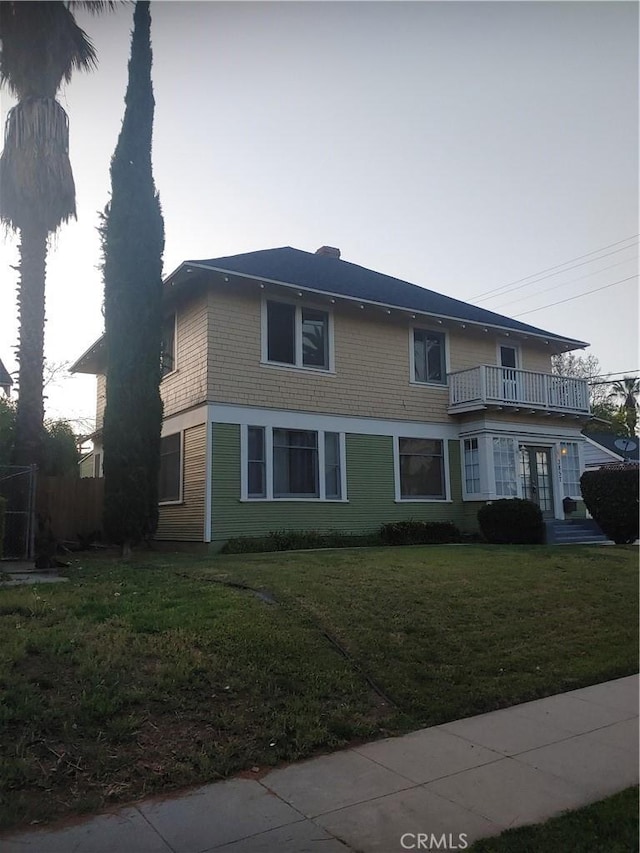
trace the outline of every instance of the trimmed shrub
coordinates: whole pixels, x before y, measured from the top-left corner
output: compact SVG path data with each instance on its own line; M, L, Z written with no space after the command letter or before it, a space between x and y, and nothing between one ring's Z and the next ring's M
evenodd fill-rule
M588 510L605 535L617 544L629 544L639 538L639 469L637 465L621 464L584 472L580 480L583 498Z
M381 545L378 534L346 534L335 531L327 533L321 533L317 531L283 531L270 532L266 537L238 537L229 539L222 548L220 553L232 554L243 553L256 553L324 548L363 547Z
M383 524L380 530L380 536L384 544L391 545L412 545L453 543L460 542L462 538L459 530L452 522L428 522L411 520Z
M3 546L5 527L5 519L6 505L7 503L6 499L0 496L0 559L3 555Z
M517 498L496 500L483 506L478 512L478 522L482 533L487 542L494 544L541 544L544 540L544 524L541 511L538 505L530 501Z

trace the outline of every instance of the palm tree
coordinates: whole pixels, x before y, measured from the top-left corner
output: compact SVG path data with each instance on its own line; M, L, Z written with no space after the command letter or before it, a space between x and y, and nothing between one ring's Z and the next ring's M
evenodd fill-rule
M19 374L14 461L19 464L37 464L41 459L43 440L43 362L45 307L45 274L48 238L75 214L75 189L69 157L68 117L55 97L63 81L69 82L74 70L92 70L96 65L96 52L85 32L77 25L70 7L76 5L96 13L115 4L104 2L24 2L8 0L0 4L0 81L18 100L8 114L5 129L4 149L0 158L0 222L20 234L18 300L20 328L18 350Z
M637 423L638 394L640 394L640 380L636 377L624 377L623 379L612 384L612 391L611 395L623 399L621 407L625 414L625 420L629 436L634 436L635 434Z

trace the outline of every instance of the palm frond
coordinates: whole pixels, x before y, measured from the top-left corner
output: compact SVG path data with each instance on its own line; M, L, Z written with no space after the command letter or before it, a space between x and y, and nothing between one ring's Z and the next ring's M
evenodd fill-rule
M92 70L97 64L95 49L87 35L76 23L72 13L63 2L14 2L6 0L0 4L0 38L2 49L0 56L0 81L19 99L31 97L54 98L63 80L69 82L74 70Z
M129 0L101 0L66 0L66 6L73 11L77 9L87 11L92 14L100 14L104 12L112 11L119 5L129 2Z
M14 229L22 229L37 222L51 234L64 222L75 216L75 189L69 157L69 140L68 117L58 102L52 99L30 98L21 101L8 112L3 151L0 157L0 221Z

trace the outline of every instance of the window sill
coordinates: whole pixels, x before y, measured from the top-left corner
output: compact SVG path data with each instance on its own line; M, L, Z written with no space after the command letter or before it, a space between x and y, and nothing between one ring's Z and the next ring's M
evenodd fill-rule
M332 369L319 368L285 364L265 361L261 361L260 366L262 367L306 374L312 374L324 376L336 376L336 370Z
M444 390L449 388L448 383L434 382L426 382L415 380L409 380L409 384L414 387L421 388L427 387L428 388L439 388Z
M454 502L450 499L442 498L402 498L400 499L395 499L394 503L398 504L417 503L434 503L441 504L450 503Z
M162 501L158 502L158 506L160 507L169 506L178 506L186 504L184 500L178 500L176 501Z
M166 379L172 377L178 373L180 369L175 369L165 374L161 377L161 385L165 380Z
M313 497L291 498L287 497L283 498L273 498L257 497L253 498L247 497L245 498L240 498L240 503L321 503L344 504L349 503L348 499L323 498Z

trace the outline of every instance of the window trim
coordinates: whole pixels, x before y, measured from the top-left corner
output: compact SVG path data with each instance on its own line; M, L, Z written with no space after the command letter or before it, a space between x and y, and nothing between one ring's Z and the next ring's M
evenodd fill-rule
M307 300L296 302L290 298L271 294L263 294L261 302L261 366L279 369L292 370L323 375L335 375L334 342L334 320L333 311L330 306ZM295 339L294 343L295 357L295 363L291 364L285 362L271 361L268 357L268 317L267 302L278 302L292 306L295 310ZM328 367L308 366L303 364L302 341L302 309L308 309L325 313L327 317L327 359Z
M161 436L161 440L177 434L180 436L179 447L179 498L172 500L161 500L159 495L158 506L176 506L184 503L184 474L185 464L184 455L185 435L184 431L176 431L176 432Z
M347 503L346 446L346 433L335 429L304 429L304 431L315 432L317 436L318 480L318 496L282 497L274 497L273 442L273 429L282 429L295 432L298 428L294 426L275 426L256 423L240 424L240 473L241 479L240 502L258 502L281 503L294 502L317 503ZM248 491L248 431L250 427L259 427L264 429L265 467L265 496L249 496ZM339 452L341 498L326 498L325 458L325 433L334 433L338 434Z
M449 439L436 436L436 437L427 435L418 437L430 440L436 440L441 442L443 449L444 497L440 498L431 497L419 498L409 498L403 497L401 492L400 467L400 458L399 443L401 438L417 438L413 436L393 435L393 444L394 479L395 491L395 503L432 503L439 504L452 503L450 481L449 456Z
M410 328L409 341L409 350L410 384L417 387L448 388L448 382L450 359L449 335L447 330L443 328L434 328L427 325L412 325ZM415 350L415 330L435 333L443 337L444 349L444 377L443 381L424 381L416 379Z
M460 439L461 449L461 471L463 495L463 499L474 499L478 500L482 499L483 465L482 455L484 450L482 439L480 435L464 436ZM466 443L475 441L476 445L478 472L477 482L479 488L475 491L468 491L467 485Z
M501 368L508 370L522 370L522 354L520 345L508 339L498 339L496 342L496 365ZM501 349L503 347L515 350L515 367L510 368L502 366Z

